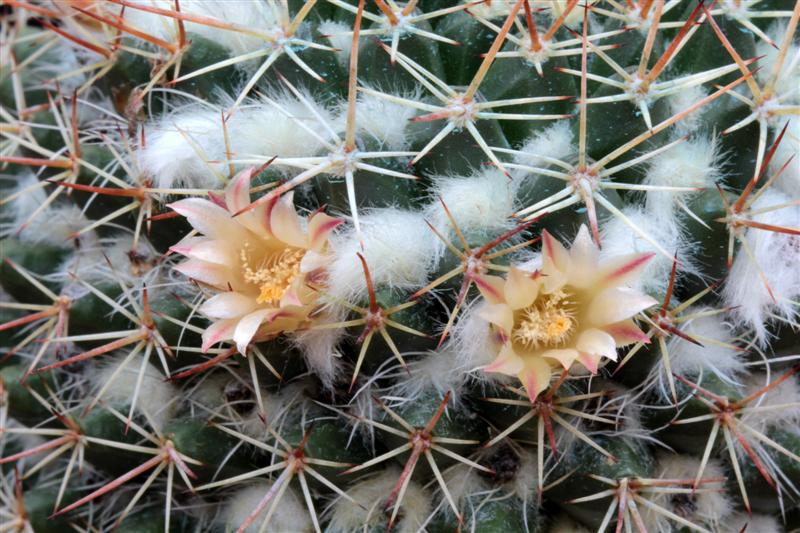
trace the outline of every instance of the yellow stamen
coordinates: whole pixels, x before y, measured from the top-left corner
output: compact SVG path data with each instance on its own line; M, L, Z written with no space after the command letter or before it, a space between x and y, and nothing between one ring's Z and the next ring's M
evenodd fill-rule
M543 345L555 347L564 343L576 327L576 323L572 306L573 302L568 299L568 294L561 289L550 294L542 295L531 305L521 310L515 326L512 331L512 338L531 348L537 348Z
M267 255L255 271L249 264L249 247L247 243L240 251L240 257L243 268L243 275L245 282L259 285L260 293L256 300L258 304L272 303L277 305L292 283L300 273L300 264L306 250L288 248Z

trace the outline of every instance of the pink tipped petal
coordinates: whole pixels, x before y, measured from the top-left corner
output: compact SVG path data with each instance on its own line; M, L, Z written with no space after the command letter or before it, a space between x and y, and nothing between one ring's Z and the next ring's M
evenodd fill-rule
M582 332L577 340L576 346L577 350L583 353L605 357L610 359L616 361L617 357L615 339L609 334L599 329L589 329Z
M233 338L237 346L237 350L243 355L246 355L247 349L253 339L258 331L262 323L269 320L276 313L276 309L262 309L253 312L240 319L236 327Z
M497 276L487 275L474 275L473 280L482 295L489 303L494 304L502 303L504 301L503 294L504 294L503 287L505 281L501 278Z
M256 168L252 167L239 173L229 185L226 190L226 201L228 209L231 213L238 213L250 205L250 184ZM242 213L235 217L236 221L257 235L262 235L267 229L263 223L263 215L264 207L260 206L252 210Z
M571 261L570 282L574 286L582 288L591 285L595 280L598 267L599 257L598 250L586 226L582 224L569 252Z
M604 326L603 330L610 334L615 340L617 348L638 342L649 344L651 339L631 320L627 320L614 324Z
M582 352L579 357L579 361L593 374L597 374L600 358L600 357L596 355Z
M513 310L522 309L532 304L538 295L541 281L532 279L531 273L519 269L511 266L504 289L504 294L505 300Z
M574 361L578 358L579 354L577 350L569 348L564 349L552 349L541 353L541 357L546 358L554 359L560 363L563 367L563 368L568 370L572 365Z
M655 255L654 253L637 253L616 257L604 266L600 274L604 283L616 286L623 285L635 280L641 276L641 272L645 269L649 262Z
M226 203L231 213L236 213L246 208L250 203L250 183L255 171L255 167L251 167L239 173L233 180L226 189L225 194Z
M589 306L587 317L590 325L597 327L615 323L632 317L641 311L657 304L656 300L647 295L626 287L613 287L604 290L596 296Z
M244 228L234 221L227 210L207 200L199 198L189 198L172 203L167 206L186 218L197 231L212 238L230 240L243 240L246 235Z
M518 376L525 388L531 403L534 403L539 394L548 388L552 373L552 369L548 363L543 359L539 357L535 357L525 361L525 367Z
M333 230L344 222L342 219L335 218L323 213L317 213L309 220L308 227L308 241L307 248L318 252L323 250Z
M175 269L190 278L202 283L213 286L221 290L225 290L228 283L232 280L233 276L229 268L222 265L214 264L194 259L190 259L174 267Z
M202 352L206 353L211 347L219 342L230 340L233 338L233 334L239 321L238 319L228 319L215 322L204 331L202 335Z
M257 305L255 298L236 292L224 292L216 295L204 302L198 310L206 316L213 319L228 319L241 317L251 312Z
M507 337L510 333L513 326L513 312L507 305L501 304L489 304L483 306L478 313L478 316L501 329L504 337Z
M569 253L560 242L553 237L547 230L543 230L542 236L543 270L548 269L553 269L563 272L568 271L570 263L570 257Z
M307 238L302 228L300 218L297 214L293 204L293 192L289 192L278 200L270 213L270 227L271 231L278 239L291 246L305 249L307 245Z
M179 253L187 257L210 263L233 267L237 267L239 262L239 256L229 242L202 238L196 238L187 242L183 242L170 248L174 252Z
M506 345L501 351L493 362L484 368L484 372L496 373L500 373L511 376L516 375L522 371L524 367L523 360L516 354L510 346Z

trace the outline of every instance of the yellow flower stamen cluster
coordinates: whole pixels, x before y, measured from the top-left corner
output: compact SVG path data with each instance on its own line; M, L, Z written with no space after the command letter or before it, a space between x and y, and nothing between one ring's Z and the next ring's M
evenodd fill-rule
M248 245L240 250L240 258L242 263L245 282L259 285L260 293L257 299L258 304L279 302L294 280L300 273L300 264L306 250L298 249L286 249L278 253L268 255L255 271L249 264L248 251Z
M531 305L519 311L519 320L515 320L516 324L512 332L512 338L531 348L537 348L542 345L558 346L566 341L576 326L572 304L567 293L561 289L550 294L542 295Z

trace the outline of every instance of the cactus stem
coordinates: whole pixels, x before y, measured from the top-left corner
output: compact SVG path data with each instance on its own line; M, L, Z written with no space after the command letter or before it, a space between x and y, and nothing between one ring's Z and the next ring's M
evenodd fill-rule
M436 425L443 414L449 401L451 393L449 390L445 395L434 413L422 429L414 427L377 397L373 398L384 412L403 428L405 432L370 419L358 418L369 425L396 435L409 438L407 442L362 464L347 469L341 474L350 474L380 463L410 450L411 452L393 489L384 503L384 510L393 509L386 529L392 529L408 486L419 459L425 456L444 495L460 523L464 521L435 462L432 450L447 456L468 466L485 472L494 473L491 469L465 458L443 446L445 444L476 444L477 441L436 437L434 432Z
M229 478L200 486L196 490L201 491L217 487L226 486L271 472L283 470L265 495L236 531L243 532L254 523L267 506L270 505L261 527L262 532L266 528L286 489L295 475L299 479L308 510L317 532L320 531L317 514L307 486L306 474L310 475L340 496L357 505L361 505L315 470L312 465L331 467L346 467L348 464L307 456L305 448L314 426L310 426L305 432L299 444L294 448L271 427L267 426L268 430L283 449L271 446L234 430L218 425L217 428L241 440L282 458L282 460L267 467Z
M630 478L612 479L594 475L588 476L612 487L588 496L577 498L566 502L574 505L607 498L613 496L599 531L605 531L616 509L617 513L616 524L616 532L620 533L623 529L630 532L632 524L636 526L640 533L646 533L647 529L637 506L639 504L654 512L663 516L693 531L704 533L711 532L661 506L648 499L644 493L653 494L693 494L720 490L719 488L699 489L698 484L718 484L721 480L717 478L700 479L699 483L693 479L662 479Z
M557 413L575 417L580 419L614 425L616 421L567 407L567 405L579 401L583 401L602 397L604 393L591 393L577 396L563 397L556 396L556 393L568 376L568 371L563 371L557 381L553 383L545 394L540 395L532 404L525 391L510 386L506 389L525 399L520 400L501 398L485 398L487 402L529 408L529 410L507 428L483 445L484 448L488 448L504 440L535 417L537 421L537 461L538 467L537 490L540 500L544 491L545 472L544 465L545 433L549 443L550 451L554 456L558 454L556 439L553 427L554 422L594 448L610 459L615 460L612 454L593 441L586 435Z
M494 249L526 229L538 220L536 219L523 222L512 229L489 241L476 250L471 249L453 216L442 199L440 199L445 213L462 246L462 251L455 247L452 243L430 224L426 222L437 237L461 260L461 264L447 273L441 276L413 294L409 299L414 300L429 292L452 277L463 274L462 282L453 308L450 313L448 321L440 338L439 347L443 344L451 329L470 288L474 285L482 291L494 291L491 279L487 275L488 270L502 270L504 266L492 264L491 260L515 252L519 247L509 247L490 253ZM525 243L533 243L535 239Z
M709 415L703 415L702 421L712 419L714 421L695 482L695 488L701 479L717 435L721 428L729 452L731 463L735 473L744 505L749 511L750 507L749 499L742 476L733 439L734 437L764 479L773 489L778 490L781 478L766 465L762 458L766 450L761 446L756 449L741 430L754 437L760 446L765 445L799 463L800 457L785 448L759 431L742 421L740 415L750 412L753 408L748 406L788 379L800 370L799 364L742 400L732 401L727 397L716 394L679 375L674 375L677 379L695 391L710 410ZM700 417L675 420L672 424L689 424L701 421ZM779 469L777 465L770 463L772 469Z
M417 27L417 23L460 11L469 9L470 4L459 4L416 15L412 13L418 0L409 1L401 8L393 3L389 6L382 0L375 0L376 4L386 18L365 11L362 16L373 23L371 28L360 32L362 36L366 35L379 36L385 40L389 36L390 44L390 63L395 64L400 40L404 33L408 33L451 45L459 45L459 42ZM355 6L345 3L340 0L329 0L333 5L358 15L358 10ZM353 31L332 33L329 37L353 35ZM353 44L352 50L356 51L357 45Z
M350 327L363 325L364 329L359 336L357 341L361 346L348 391L352 391L357 379L360 369L374 334L377 330L392 352L394 356L408 373L408 366L388 332L388 327L414 335L422 337L429 337L425 334L388 318L393 314L417 304L415 300L387 308L380 306L377 302L373 283L367 263L362 254L357 253L363 269L369 298L369 307L365 308L351 305L338 299L334 299L352 311L361 314L363 318L334 323L326 323L312 326L312 329L326 329Z

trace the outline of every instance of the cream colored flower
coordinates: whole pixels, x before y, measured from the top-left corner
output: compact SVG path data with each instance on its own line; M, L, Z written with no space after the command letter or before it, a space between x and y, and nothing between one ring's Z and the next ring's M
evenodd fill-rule
M491 290L481 289L488 303L481 313L481 317L490 322L498 351L496 360L483 370L518 376L532 401L549 385L550 378L558 366L569 370L577 360L594 373L603 357L616 361L616 348L639 341L647 342L647 338L632 320L633 316L657 302L652 298L625 285L639 275L653 254L636 254L619 256L600 265L598 253L586 227L582 225L570 250L566 249L545 231L542 236L542 269L532 273L512 267L505 279L492 276Z
M233 216L250 204L249 184L255 169L250 169L239 174L227 188L224 200L214 201L196 198L182 200L169 205L173 210L184 216L201 236L187 238L170 249L189 258L176 268L185 275L220 292L210 298L200 307L200 312L215 322L204 331L202 350L206 351L217 342L233 339L243 355L251 341L271 338L283 332L296 330L303 326L316 304L319 294L308 285L321 282L324 277L325 252L329 235L342 221L320 212L313 213L305 225L295 210L291 193L242 214Z

